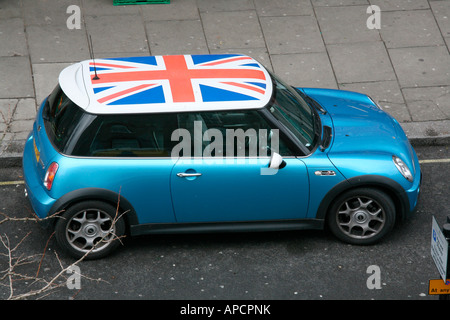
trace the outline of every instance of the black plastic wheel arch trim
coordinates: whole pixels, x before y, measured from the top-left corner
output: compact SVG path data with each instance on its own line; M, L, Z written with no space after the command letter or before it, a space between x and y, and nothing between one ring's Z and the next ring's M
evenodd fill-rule
M126 212L125 216L129 225L135 225L139 223L136 213L132 205L128 200L118 193L114 192L110 190L98 188L84 188L69 192L57 200L51 208L48 214L50 216L62 211L69 206L75 203L83 201L91 200L104 201L111 204L115 206L119 205L121 212Z
M402 220L408 218L410 211L410 204L406 192L400 184L389 178L376 175L365 175L351 178L340 182L327 193L321 202L317 211L316 219L325 219L329 208L335 198L342 193L348 190L358 187L374 187L386 192L392 197L396 207L400 209L399 215Z

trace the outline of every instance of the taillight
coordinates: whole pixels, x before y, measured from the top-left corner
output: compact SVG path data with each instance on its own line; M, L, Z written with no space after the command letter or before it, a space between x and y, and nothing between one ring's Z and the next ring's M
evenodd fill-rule
M48 167L46 174L45 175L45 176L43 184L49 190L51 190L52 186L56 173L58 169L58 163L54 162Z

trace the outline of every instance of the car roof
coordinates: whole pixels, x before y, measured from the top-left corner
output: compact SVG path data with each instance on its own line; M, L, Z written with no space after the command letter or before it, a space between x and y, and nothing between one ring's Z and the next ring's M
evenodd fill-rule
M96 114L141 113L148 113L253 109L263 108L270 100L272 93L272 82L268 71L256 60L246 55L236 54L211 54L209 55L181 55L149 56L87 60L77 63L66 68L60 73L59 84L66 95L79 106L88 112Z

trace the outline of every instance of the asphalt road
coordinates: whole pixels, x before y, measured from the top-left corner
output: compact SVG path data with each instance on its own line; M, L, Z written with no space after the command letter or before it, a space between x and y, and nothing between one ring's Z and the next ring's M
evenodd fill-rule
M450 163L442 160L450 158L449 146L429 147L415 147L420 160L438 160L421 164L424 176L421 199L417 213L409 220L396 227L391 235L381 243L373 246L354 246L341 243L326 231L183 235L161 235L126 239L123 246L112 255L101 260L83 261L79 265L82 276L81 282L72 289L67 288L67 274L57 280L61 287L52 291L43 299L76 300L108 299L145 300L165 299L176 300L222 299L243 300L388 300L436 300L437 296L428 295L429 280L440 278L430 254L431 224L433 215L441 225L450 213L449 181L450 177ZM3 240L9 239L11 249L20 243L11 256L31 260L28 264L16 268L17 272L50 281L61 269L56 253L65 268L74 261L59 250L50 232L42 229L34 222L8 221L0 224L0 234ZM10 217L30 217L30 207L23 193L21 168L1 168L0 173L0 211ZM46 284L28 279L14 282L14 295L42 287ZM0 299L7 299L11 292L9 286L0 286ZM8 258L0 255L0 272L8 268ZM8 252L0 243L0 253ZM1 284L8 284L7 279L2 279Z

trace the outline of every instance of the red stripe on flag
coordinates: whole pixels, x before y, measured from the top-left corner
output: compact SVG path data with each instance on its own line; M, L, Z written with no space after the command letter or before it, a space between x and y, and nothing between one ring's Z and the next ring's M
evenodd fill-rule
M126 69L133 68L135 67L119 65L103 63L95 63L91 62L90 65L91 66L109 67L114 68L119 68Z
M250 60L253 58L247 57L239 57L235 58L229 59L224 60L216 61L208 63L201 64L201 66L212 66L221 64L226 63L242 60Z

